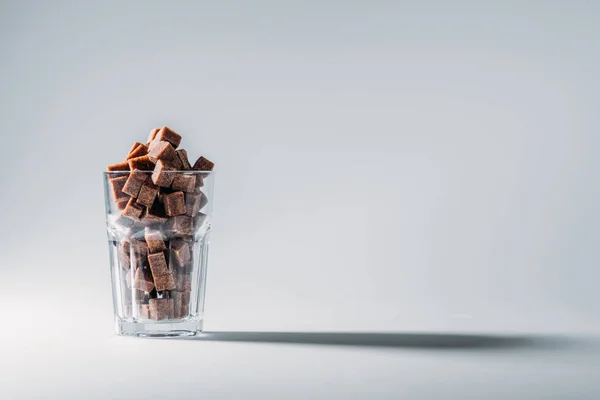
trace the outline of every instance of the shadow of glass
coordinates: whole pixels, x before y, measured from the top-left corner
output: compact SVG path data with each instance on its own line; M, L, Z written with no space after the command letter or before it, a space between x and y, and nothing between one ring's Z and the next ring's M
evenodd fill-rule
M221 332L215 331L213 332L205 332L194 340L204 341L233 342L270 343L316 345L397 348L409 348L446 350L457 349L467 350L474 349L500 350L505 349L549 349L564 348L574 341L568 337L544 335L512 335L440 333L400 333L366 332Z

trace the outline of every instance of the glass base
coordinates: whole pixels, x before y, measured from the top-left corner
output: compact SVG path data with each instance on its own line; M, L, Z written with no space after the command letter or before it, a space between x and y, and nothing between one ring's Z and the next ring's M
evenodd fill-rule
M165 338L174 337L184 337L197 336L201 334L203 329L203 319L191 319L183 321L169 321L161 322L157 321L149 322L137 322L124 320L117 318L115 327L117 335L128 336Z

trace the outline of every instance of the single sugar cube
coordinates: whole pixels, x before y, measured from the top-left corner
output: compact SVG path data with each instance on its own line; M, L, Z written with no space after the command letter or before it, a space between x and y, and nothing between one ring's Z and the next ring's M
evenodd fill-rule
M177 156L181 162L182 167L181 165L180 169L185 170L189 170L191 169L191 165L188 158L187 151L184 149L178 149L177 151L176 149Z
M147 226L145 229L145 239L149 249L149 253L155 253L163 251L167 249L161 232L157 230L153 230Z
M169 273L167 274L154 277L155 286L157 290L157 291L170 290L175 289L176 287L175 279L173 273Z
M184 266L191 258L190 247L186 241L182 240L172 240L170 244L171 253L174 257L177 262L180 266Z
M137 203L147 207L152 207L153 204L158 194L159 187L153 183L151 177L147 176L145 181L141 185L136 201Z
M158 320L169 319L174 317L174 304L172 299L161 298L149 299L149 305L150 315L151 319Z
M171 129L166 126L163 126L157 134L154 140L165 141L169 142L174 148L178 147L181 141L181 136Z
M177 155L174 148L169 142L163 141L155 141L150 144L149 149L148 157L149 157L151 161L156 162L160 159L168 161L173 160Z
M127 176L118 177L109 179L109 183L111 187L111 191L113 196L114 201L118 203L127 200L128 202L129 197L123 190L128 178Z
M194 175L176 174L173 179L171 186L173 190L188 192L193 192L195 188L195 184L196 178Z
M144 182L148 177L147 173L137 170L133 170L129 175L125 184L123 188L123 192L133 197L137 198L141 188Z
M158 252L160 253L149 254L148 259L151 271L155 281L158 276L169 274L170 272L163 252ZM158 290L165 290L163 289L157 289Z
M163 187L170 187L173 179L175 175L170 171L174 171L175 169L171 164L163 160L158 160L154 169L152 176L152 180L154 184Z
M184 193L180 191L164 195L163 200L166 214L169 216L175 216L182 215L186 213L186 207L185 202Z

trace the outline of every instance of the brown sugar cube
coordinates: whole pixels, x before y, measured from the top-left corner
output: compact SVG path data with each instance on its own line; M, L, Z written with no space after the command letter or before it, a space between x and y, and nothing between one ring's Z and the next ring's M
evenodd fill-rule
M174 317L174 304L173 299L159 298L149 300L150 319L159 320L169 319Z
M169 162L174 169L177 170L182 170L183 166L183 163L182 163L180 158L176 155L173 159L169 161Z
M170 244L170 249L172 255L180 266L184 266L191 258L190 247L188 243L182 240L172 240Z
M146 242L145 241L134 238L130 240L130 248L132 249L133 253L138 254L143 256L147 256L149 252L148 246Z
M172 225L169 227L172 229L174 237L179 237L187 235L193 235L193 221L191 217L184 215L180 215L182 216L177 216L172 218Z
M121 216L127 217L133 220L138 220L141 216L143 211L143 207L135 203L135 198L130 198L124 210L122 211Z
M139 318L144 319L150 319L150 308L149 304L138 304L138 314Z
M116 202L116 206L117 210L121 210L120 211L124 210L129 200L129 195L126 199Z
M207 159L203 157L200 157L195 163L193 167L192 168L193 170L204 171L212 171L214 167L214 163Z
M167 290L171 290L176 288L176 285L174 276L172 273L168 273L168 274L155 277L154 276L154 280L157 291Z
M136 201L137 203L147 207L152 207L153 204L158 194L158 187L152 181L152 177L146 176L145 182L142 182Z
M137 142L133 145L136 146L132 148L126 158L126 160L146 155L148 154L148 147L144 144Z
M175 315L173 316L176 318L184 318L189 315L190 297L190 292L173 292L174 310Z
M144 303L147 297L146 292L142 291L136 289L135 291L134 289L134 295L133 299L134 299L136 303Z
M203 180L204 180L202 175L198 174L195 175L196 179L194 193L201 193L201 187L205 186L204 185Z
M179 190L185 192L193 192L196 185L196 177L193 175L180 174L176 174L173 178L173 182L171 184L171 189L175 190Z
M154 284L152 274L149 268L143 268L139 267L141 268L137 268L135 272L134 283L133 285L135 289L140 290L147 292L151 292L154 288Z
M148 226L160 225L166 223L168 218L164 212L164 207L157 203L155 203L151 208L147 208L143 214L142 221Z
M118 259L120 265L124 270L128 270L130 267L130 247L129 242L123 240L119 246L117 251Z
M175 278L176 282L176 290L180 292L191 292L192 288L191 287L191 275L189 274L179 273L181 274L177 274Z
M134 251L131 255L131 260L130 264L134 266L134 268L142 268L147 267L148 263L148 259L147 254L145 255L141 253L135 252Z
M142 143L136 141L136 143L135 141L129 151L128 155L132 153L130 152L134 152L132 151L135 150L138 146L142 144Z
M145 230L145 237L150 253L155 253L163 251L167 249L164 242L162 234L160 231L153 230L147 227Z
M202 195L202 197L200 201L200 209L202 209L208 202L208 200L205 194L201 192L200 192Z
M127 176L118 177L109 179L109 183L111 187L113 198L115 202L120 202L125 200L129 200L129 196L125 193L123 191L125 185L127 180Z
M168 161L173 160L177 155L174 148L169 142L165 141L153 141L149 146L148 158L154 162L160 159Z
M203 193L185 193L186 207L186 215L193 217L200 211L200 207L203 196Z
M153 183L159 186L164 187L170 187L175 174L169 171L173 171L176 169L172 165L162 160L158 160L155 167L152 175L152 179Z
M147 145L148 144L154 140L156 136L160 129L161 128L153 128L149 133L147 141Z
M163 199L165 211L168 216L173 216L182 215L186 213L186 209L185 200L183 192L179 191L173 193L164 195Z
M117 164L109 165L107 168L108 171L129 171L130 169L128 162L123 162Z
M165 141L169 142L176 149L179 145L181 141L181 136L166 126L163 126L160 130L156 135L154 140Z
M135 170L136 169L142 171L152 171L155 167L154 163L152 162L148 156L148 155L132 158L128 160L129 166L131 170Z
M176 174L173 179L171 186L172 189L178 191L193 192L195 187L195 179L196 179L194 175Z
M137 170L133 170L129 175L125 184L123 188L123 192L128 195L134 197L138 197L139 192L143 184L148 177L147 173Z
M187 151L184 149L177 149L176 152L177 156L181 162L182 167L181 165L180 169L183 170L189 170L191 169L191 165L188 158Z
M149 254L148 259L153 276L156 283L156 278L162 275L165 275L170 273L165 257L163 252L158 252L160 253ZM157 284L157 290L166 290L164 289L160 289Z

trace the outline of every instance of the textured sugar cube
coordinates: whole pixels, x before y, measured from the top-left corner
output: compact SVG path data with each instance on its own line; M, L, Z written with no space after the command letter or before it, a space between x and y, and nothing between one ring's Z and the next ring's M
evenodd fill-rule
M154 253L161 252L167 249L161 232L156 230L152 230L151 228L145 228L145 237L150 253Z
M164 187L170 187L171 184L175 174L169 171L173 171L176 169L172 165L167 162L163 160L158 160L152 174L152 179L153 183L159 186Z
M135 141L137 142L134 142L129 151L128 155L132 153L138 146L142 144L142 143Z
M123 190L128 178L127 176L118 177L109 179L109 184L111 188L112 195L115 202L121 202L127 200L129 200L129 196L123 192Z
M192 288L192 279L190 274L180 273L181 274L177 274L175 278L176 282L176 290L180 292L191 292Z
M174 148L169 142L163 141L153 141L149 146L148 156L153 162L157 162L159 159L169 161L174 159L177 155Z
M143 211L143 207L135 203L135 198L130 198L124 210L122 211L121 216L127 217L133 220L138 220L141 216Z
M142 256L147 256L149 252L148 246L146 242L142 240L134 238L133 237L130 241L130 247L133 253L138 254Z
M196 174L195 177L196 177L194 193L201 193L201 189L204 185L204 180L202 175L198 174Z
M196 178L194 175L176 174L173 179L171 187L172 189L177 191L192 192L194 191Z
M178 215L178 216L171 218L172 222L170 226L174 237L179 237L189 235L194 235L194 229L193 222L192 218L186 215Z
M169 161L169 162L174 169L175 170L182 170L183 166L183 163L182 163L180 158L176 155L173 159Z
M137 203L147 207L152 207L153 204L158 194L159 187L153 183L152 178L146 175L146 180L142 183L136 201Z
M178 149L180 150L176 150L177 157L178 157L181 163L181 165L180 169L183 170L189 170L191 169L191 165L188 158L187 151L184 149Z
M157 134L154 140L165 141L169 142L174 148L178 147L181 141L181 136L171 129L166 126L163 126L159 132Z
M192 168L193 170L204 171L212 171L214 167L214 163L204 157L200 157L195 163L193 167Z
M128 270L130 267L130 244L126 240L122 240L118 247L117 253L118 257L119 264L124 270Z
M197 215L200 210L202 201L203 195L202 193L185 193L186 207L186 215L193 217Z
M121 211L125 209L127 204L129 200L129 196L126 197L128 198L123 200L115 202L116 206L116 209Z
M132 158L128 160L129 166L131 170L135 170L135 169L143 171L151 171L153 170L155 166L148 156L148 155Z
M180 266L184 266L191 258L190 247L189 243L181 239L177 240L171 240L170 246L171 254L175 259Z
M200 202L200 209L201 211L208 202L208 200L205 194L201 192L200 192L202 195Z
M165 257L163 252L158 252L160 253L149 254L148 259L153 276L156 282L156 278L162 275L165 275L170 273ZM157 290L165 290L163 289L159 289L157 284Z
M147 145L148 144L154 140L156 136L160 129L161 128L153 128L149 133L147 141Z
M161 299L155 298L157 299L150 299L149 302L150 318L156 320L160 320L169 319L174 317L174 304L172 299L167 299L159 298Z
M151 292L154 288L154 283L153 279L152 274L149 268L143 268L141 267L136 269L135 273L134 284L135 289L147 292Z
M138 170L133 170L129 175L125 184L123 188L123 192L128 195L133 197L137 197L143 184L148 177L148 174Z
M147 296L146 292L139 290L135 289L137 290L134 290L134 294L133 299L134 299L136 303L147 303Z
M168 216L175 216L182 215L186 213L186 209L184 193L180 191L164 195L163 200L165 211Z
M148 147L144 144L137 142L133 144L136 145L137 143L137 146L133 148L132 149L129 153L126 158L126 160L130 160L130 159L143 156L148 154Z
M174 318L182 318L187 317L189 314L190 292L173 292L174 312Z
M165 290L171 290L176 288L175 278L173 273L167 273L169 274L158 276L159 277L154 277L155 286L158 291Z
M124 162L116 164L110 165L107 168L108 171L128 171L130 170L130 166L128 162Z
M138 304L138 314L139 318L144 319L150 319L150 305L148 304Z

